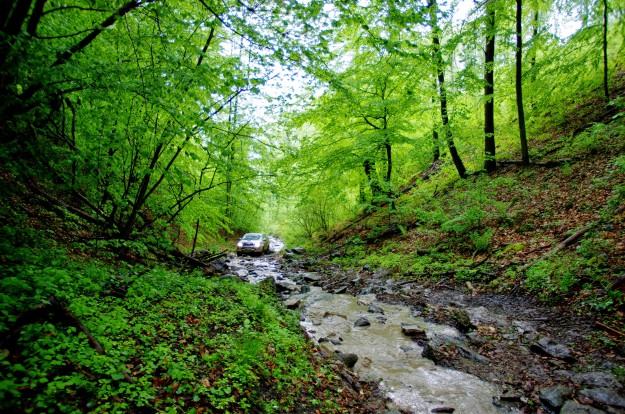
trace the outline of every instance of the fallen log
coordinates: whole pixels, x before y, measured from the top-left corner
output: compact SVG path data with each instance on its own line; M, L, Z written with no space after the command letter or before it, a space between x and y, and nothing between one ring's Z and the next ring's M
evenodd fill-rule
M526 264L520 268L520 271L524 271L528 269L538 263L548 258L554 254L567 247L573 244L582 236L591 229L600 224L604 219L600 219L588 224L580 229L570 236L563 241L559 243L552 249L539 258L531 262ZM625 205L617 208L613 214L615 216L620 214L625 211Z

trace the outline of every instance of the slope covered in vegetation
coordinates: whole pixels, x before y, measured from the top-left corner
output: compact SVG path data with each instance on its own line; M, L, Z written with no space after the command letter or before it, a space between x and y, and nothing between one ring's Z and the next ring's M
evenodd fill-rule
M416 178L394 203L376 206L352 221L339 225L326 238L325 256L334 262L349 267L386 268L398 280L419 280L435 286L444 284L465 285L484 292L519 293L535 296L548 303L567 304L571 310L606 323L613 329L606 331L615 347L622 341L625 304L625 207L625 126L624 107L618 103L604 112L592 101L578 102L569 122L550 128L544 139L536 145L535 161L528 167L522 167L519 162L501 160L498 171L490 174L476 174L465 180L443 174Z

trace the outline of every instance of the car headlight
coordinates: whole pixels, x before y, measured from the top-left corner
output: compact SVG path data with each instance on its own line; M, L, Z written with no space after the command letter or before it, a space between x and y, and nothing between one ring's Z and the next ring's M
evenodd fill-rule
M241 248L243 245L243 243L242 242L238 242L237 245L237 247Z

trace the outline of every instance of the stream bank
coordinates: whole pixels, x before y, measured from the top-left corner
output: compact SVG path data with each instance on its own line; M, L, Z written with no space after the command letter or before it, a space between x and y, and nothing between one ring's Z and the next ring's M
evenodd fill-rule
M533 413L625 413L625 400L622 381L623 355L600 346L594 339L600 336L591 321L565 313L562 309L545 307L523 296L486 295L448 286L429 286L398 283L385 270L346 272L334 266L322 266L314 260L289 252L282 257L240 258L229 257L226 263L229 274L254 283L270 278L287 306L299 310L303 328L324 352L337 356L364 381L374 382L394 402L387 407L407 413L449 412L462 413L491 413L510 412ZM390 371L392 378L385 377Z

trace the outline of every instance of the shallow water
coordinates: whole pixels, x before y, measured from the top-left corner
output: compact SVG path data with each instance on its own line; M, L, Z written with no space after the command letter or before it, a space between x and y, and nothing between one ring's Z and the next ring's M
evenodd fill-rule
M291 296L301 300L300 310L302 317L302 326L317 343L328 353L342 352L358 354L358 361L353 369L363 380L380 380L380 386L399 408L416 413L430 413L434 408L453 407L455 414L496 414L515 411L493 405L493 398L502 395L498 385L483 381L473 375L437 366L428 359L421 357L422 347L401 332L402 324L416 325L425 331L429 338L435 335L459 336L457 330L450 326L427 323L406 306L384 304L376 301L375 295L354 296L324 292L319 287L312 287L310 292ZM232 260L232 265L249 270L248 281L255 283L268 277L283 281L289 277L277 270L278 262L269 256L251 259L239 258ZM364 316L372 325L355 328L354 321ZM370 304L380 308L383 313L368 313Z
M457 336L458 332L449 326L426 323L405 306L389 305L375 301L374 295L359 296L339 295L322 292L317 288L306 294L298 295L302 300L303 326L315 340L325 338L340 342L338 346L329 341L320 342L320 346L330 353L339 352L356 354L359 358L353 369L362 379L381 380L381 387L400 408L410 410L415 413L430 413L433 408L454 407L454 413L476 414L510 412L493 405L493 398L502 394L496 385L481 380L475 376L437 366L429 360L421 357L421 347L401 332L402 324L416 325L425 330L428 336L439 335ZM371 326L354 327L354 323L360 316L370 320ZM381 308L385 314L368 313L370 303Z

